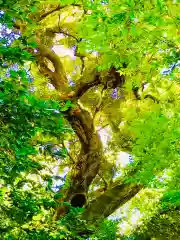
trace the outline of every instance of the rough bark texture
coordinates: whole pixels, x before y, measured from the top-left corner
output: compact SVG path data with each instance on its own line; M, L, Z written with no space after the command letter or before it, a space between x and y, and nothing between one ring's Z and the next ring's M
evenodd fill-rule
M102 145L99 137L97 133L94 128L93 121L92 117L89 115L91 114L86 111L87 110L81 109L79 114L76 114L76 116L68 116L67 120L68 119L72 127L78 136L81 143L81 151L78 157L78 161L73 170L72 176L73 176L72 182L72 186L70 191L74 192L87 192L90 185L92 181L98 172L100 164L102 157Z
M102 218L107 217L110 215L121 206L131 199L132 198L142 189L142 185L132 184L125 184L121 183L123 184L118 184L115 186L109 189L103 194L91 202L90 202L85 211L83 215L83 218L90 221L96 221Z
M102 144L98 135L94 128L93 121L92 117L91 117L89 112L83 109L81 109L79 113L75 115L69 115L67 118L72 127L79 138L81 145L81 150L76 163L72 170L71 175L71 185L67 192L64 200L74 202L76 197L79 202L79 206L75 201L75 204L72 204L73 206L78 205L78 207L82 207L86 203L86 199L84 202L84 196L82 195L82 198L77 198L77 195L80 196L79 194L84 194L86 196L88 190L90 185L97 174L98 173L102 157ZM58 208L56 214L56 218L57 220L60 216Z

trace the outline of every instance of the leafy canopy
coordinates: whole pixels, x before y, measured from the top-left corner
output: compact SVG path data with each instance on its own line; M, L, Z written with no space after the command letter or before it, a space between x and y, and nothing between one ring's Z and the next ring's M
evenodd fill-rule
M48 239L55 237L61 239L73 237L67 226L70 219L58 225L51 225L52 211L57 203L54 199L53 184L53 174L47 169L54 167L59 159L64 157L65 152L62 140L71 140L70 152L75 159L80 148L74 135L69 134L69 130L64 124L63 112L72 106L69 101L62 105L57 102L58 93L44 86L48 79L39 75L34 56L29 50L37 47L39 41L47 46L56 46L62 44L70 49L76 46L76 59L66 56L60 57L73 86L87 82L92 75L92 69L105 75L111 67L115 67L118 73L123 74L126 80L122 88L112 90L109 86L104 93L102 87L96 86L88 91L81 99L81 104L93 114L96 110L100 98L100 105L94 121L98 129L108 124L110 131L110 137L104 147L105 157L104 163L101 168L101 173L105 178L105 182L98 176L92 185L92 191L96 186L101 187L106 182L110 183L114 181L113 176L119 172L126 177L126 182L137 182L153 189L153 195L156 200L156 211L151 212L155 205L147 207L147 212L143 204L144 199L153 201L146 191L136 196L130 203L130 208L126 212L136 208L142 213L146 211L146 215L143 220L152 237L156 229L158 233L156 237L162 237L161 228L161 217L168 216L177 222L176 217L179 204L179 147L179 70L178 66L179 54L179 14L178 1L118 1L73 1L69 0L57 1L8 1L0 6L6 12L1 15L2 31L4 35L1 39L0 48L1 57L0 108L1 128L0 132L1 160L1 185L2 237L18 239ZM134 160L123 169L121 164L116 164L119 149L130 153ZM8 35L5 29L14 27L14 23L20 23L20 33L14 33ZM65 161L61 161L58 175L65 167L73 165L68 156ZM104 224L98 236L99 240L108 237L104 233ZM30 72L34 77L33 82L26 68L33 62ZM171 224L173 232L178 232L178 224ZM105 223L105 228L110 225L114 229L114 224L110 222ZM51 7L58 10L47 14ZM57 34L63 34L62 39L55 38ZM125 220L127 223L132 216L128 216ZM173 239L174 235L169 234L169 239ZM138 88L138 96L133 94ZM78 226L83 225L78 218ZM38 150L43 147L43 154ZM135 173L128 175L135 168ZM106 78L102 77L104 85ZM130 230L126 235L132 235ZM18 65L16 71L14 63ZM86 68L82 71L84 64ZM140 203L138 207L137 198ZM141 238L138 232L137 237Z

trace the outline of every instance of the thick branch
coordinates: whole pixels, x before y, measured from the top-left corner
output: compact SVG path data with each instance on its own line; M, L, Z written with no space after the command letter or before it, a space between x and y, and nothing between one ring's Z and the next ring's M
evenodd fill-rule
M37 47L42 58L47 58L53 65L55 70L54 72L49 69L45 64L45 63L41 61L40 66L44 68L49 76L52 82L52 83L57 90L61 90L62 91L67 89L68 85L68 81L65 73L64 68L62 64L58 55L52 50L41 45Z
M107 217L120 207L127 202L137 194L142 188L142 186L137 184L129 183L131 184L126 184L122 183L115 186L111 188L97 198L91 202L89 204L82 217L86 220L92 221Z
M91 88L100 84L101 84L100 74L98 73L96 73L92 80L88 81L89 82L82 83L77 86L75 90L74 98L78 99Z
M49 36L49 34L56 34L56 33L60 34L58 33L62 34L67 37L73 38L77 43L76 48L74 52L74 54L75 56L80 58L82 62L82 67L81 74L83 73L85 65L84 61L85 55L83 55L79 53L78 52L78 42L79 44L82 40L82 38L78 38L74 35L66 31L64 31L59 25L53 28L47 28L46 32Z
M91 88L98 85L103 84L105 89L109 88L110 89L114 89L117 87L122 87L125 81L125 78L122 74L122 76L118 73L114 67L107 72L107 76L103 80L102 78L100 74L101 73L96 72L93 77L91 81L83 83L76 87L74 97L78 99L79 98L84 94Z

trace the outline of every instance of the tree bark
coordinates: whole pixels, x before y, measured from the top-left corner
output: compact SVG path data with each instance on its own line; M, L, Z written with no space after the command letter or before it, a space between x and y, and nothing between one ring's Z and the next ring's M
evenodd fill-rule
M65 195L64 201L70 201L73 206L82 207L86 204L86 197L89 187L94 179L98 173L102 158L103 154L102 144L99 136L95 129L93 124L93 120L89 112L81 108L79 113L75 115L68 115L67 118L73 129L79 138L81 145L81 150L76 163L73 168L71 172L71 182L70 186ZM56 219L60 218L61 209L59 208L56 212Z
M141 190L143 186L141 185L129 183L121 183L123 184L118 184L104 192L104 193L97 198L91 202L89 204L85 210L82 217L84 219L92 222L100 220L107 217L120 207L127 202L132 198Z
M67 118L72 127L79 138L79 139L81 143L81 149L80 153L78 157L78 160L74 167L72 171L72 186L70 187L68 196L69 196L77 192L82 192L87 193L89 187L99 170L100 165L103 153L102 146L99 135L98 134L95 130L92 117L91 117L89 112L81 108L79 113L73 116L68 116Z

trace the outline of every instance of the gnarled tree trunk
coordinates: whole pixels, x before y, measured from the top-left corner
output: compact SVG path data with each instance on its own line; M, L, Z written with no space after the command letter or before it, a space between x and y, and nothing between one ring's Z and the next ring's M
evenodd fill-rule
M86 204L86 208L82 217L83 219L92 220L106 217L113 213L119 206L121 206L128 201L138 193L142 187L138 185L121 183L111 186L101 195L91 202L87 204L87 200L86 196L90 185L98 173L101 162L103 158L103 150L101 141L99 136L95 129L92 116L88 111L78 106L79 111L73 113L67 112L67 119L78 137L81 144L81 149L76 163L71 172L71 184L69 189L65 192L65 196L63 200L70 202L74 206L81 207ZM49 78L54 87L60 92L60 100L65 100L69 98L75 103L87 91L92 87L101 84L101 80L100 73L94 73L89 81L84 82L76 87L73 93L69 94L72 90L68 83L64 68L59 57L50 47L39 44L38 48L38 53L35 54L36 61L40 69L41 74ZM108 71L106 85L103 89L110 88L122 87L125 80L124 77L117 73L115 68L113 68ZM60 218L62 210L59 206L56 211L55 217L56 221ZM47 65L47 58L53 65L54 71L50 70ZM14 26L18 28L20 26Z
M81 144L81 150L76 163L71 172L71 181L70 188L65 193L64 201L68 201L75 207L82 207L86 204L86 208L82 218L88 220L92 221L109 216L119 207L128 201L133 197L141 190L142 186L135 184L120 183L110 187L101 195L91 202L87 204L87 198L86 196L90 185L98 173L101 162L103 158L103 150L101 141L99 136L95 129L92 116L88 111L78 106L79 110L72 113L67 112L67 119L78 137ZM54 68L59 71L48 75L52 83L58 91L61 84L56 81L61 81L64 87L67 82L64 77L64 71L62 68L62 76L60 70L62 65L56 54L51 50L44 50L46 53L46 57L54 64ZM101 84L100 76L97 72L88 83L84 83L76 88L73 95L71 95L71 100L75 102L88 90L92 87ZM106 81L110 81L113 88L120 86L124 83L124 77L122 77L112 68ZM62 210L60 206L56 211L55 219L58 220L61 216ZM66 92L70 91L67 86ZM46 65L46 73L48 73L47 69Z

